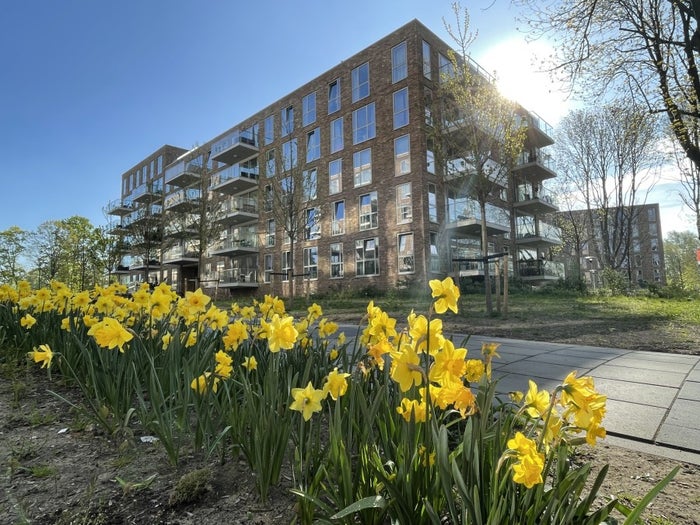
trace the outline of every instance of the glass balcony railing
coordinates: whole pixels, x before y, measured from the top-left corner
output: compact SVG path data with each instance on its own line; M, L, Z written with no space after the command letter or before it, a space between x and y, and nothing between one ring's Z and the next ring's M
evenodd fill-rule
M220 240L212 245L212 251L216 252L229 251L235 251L241 248L247 249L252 248L257 248L259 243L257 235L243 235L239 236L229 237Z
M252 268L244 267L242 268L236 268L226 269L215 273L214 278L219 280L220 284L252 283L257 283L257 268Z
M535 221L529 221L527 222L518 224L516 234L518 239L537 238L537 237L558 242L561 242L561 230L557 227L544 222L540 221L536 228Z
M478 202L470 199L457 199L448 205L447 222L452 223L470 220L481 221L481 212ZM497 224L505 227L509 227L509 216L507 211L491 204L487 203L485 207L486 217L486 222Z
M257 154L258 150L257 134L257 125L245 130L235 130L225 136L213 144L211 150L211 159L219 161L231 165L240 162Z
M189 181L198 178L202 171L202 160L200 156L196 159L191 161L181 161L166 168L164 178L166 184L171 184L175 181L185 178Z
M228 215L241 212L245 213L258 214L258 202L256 198L250 197L233 197L223 202L222 209L222 214Z
M199 255L197 251L194 247L190 246L175 246L170 248L163 253L163 261L173 261L185 259L198 259Z
M546 168L551 171L555 171L555 163L553 157L546 153L539 151L532 151L528 152L523 152L517 157L516 166L522 166L530 164L537 164Z
M242 179L246 179L252 182L257 182L259 170L257 166L253 167L243 167L239 164L237 164L226 168L214 174L211 179L210 185L210 189L215 189L228 182Z
M518 262L518 273L520 277L527 278L545 278L554 279L565 278L565 268L564 263L544 260L527 260Z
M163 181L160 179L142 184L134 189L131 195L131 200L136 200L146 195L161 195L163 192Z
M174 208L180 205L185 204L195 205L200 202L201 192L198 188L191 188L177 191L168 195L164 201L164 208L169 209Z

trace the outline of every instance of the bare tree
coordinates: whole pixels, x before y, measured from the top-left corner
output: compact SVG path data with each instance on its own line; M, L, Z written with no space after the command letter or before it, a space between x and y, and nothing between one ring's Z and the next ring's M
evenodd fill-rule
M595 97L604 96L614 90L631 95L634 100L644 104L650 113L667 115L670 131L693 167L684 173L684 187L689 191L684 201L695 215L700 237L700 210L697 191L700 184L700 146L697 121L700 117L700 76L697 63L700 50L700 33L698 29L698 6L696 0L552 0L545 2L538 0L515 0L523 7L524 17L534 37L545 36L553 41L554 56L551 70L576 87L578 92Z
M659 133L654 119L637 108L624 103L616 103L596 109L574 111L561 121L557 139L557 156L559 164L560 176L578 196L578 207L585 210L586 218L601 266L618 270L625 267L631 272L629 261L639 209L636 205L644 203L655 182L657 173L663 159L657 147Z
M488 253L488 209L492 203L502 209L506 207L509 176L518 156L522 151L526 133L525 128L516 117L519 106L499 95L493 79L476 65L470 58L468 53L475 36L469 30L469 14L457 4L453 4L455 25L445 22L445 26L456 47L456 52L450 53L448 64L442 64L439 87L434 98L436 118L432 126L435 155L448 184L456 194L472 200L478 204L481 222L481 249L485 287L486 310L490 314L493 308L492 303Z

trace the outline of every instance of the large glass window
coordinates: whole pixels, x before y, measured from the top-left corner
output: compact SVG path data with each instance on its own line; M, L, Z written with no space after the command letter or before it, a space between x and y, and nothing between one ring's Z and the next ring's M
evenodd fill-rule
M405 88L398 91L393 94L393 109L394 113L393 115L394 129L396 129L408 125L409 119L408 92L408 88Z
M370 95L369 73L369 63L365 63L352 70L351 76L352 86L352 102L355 102Z
M294 129L294 110L293 106L288 106L282 110L281 115L281 136L285 136L291 133Z
M344 121L342 116L341 118L336 119L331 122L330 135L330 152L334 153L343 149L344 145L343 129L343 125Z
M303 255L303 269L304 277L308 279L318 279L318 247L315 246L313 247L304 248Z
M331 232L332 235L340 235L345 233L345 201L337 201L333 203L332 231Z
M454 74L454 67L451 61L443 54L439 53L438 55L439 61L438 65L439 67L439 74L441 79L447 78L451 78Z
M403 42L392 49L392 82L395 83L407 77L407 47L406 42Z
M353 144L357 144L373 138L376 136L375 114L375 105L373 102L354 111L353 112Z
M343 250L343 246L342 243L334 243L330 245L330 278L342 278L344 275Z
M304 201L316 199L317 195L317 169L316 168L312 169L303 171L303 197Z
M437 222L438 220L437 202L436 187L434 184L428 184L428 217L430 222Z
M398 234L398 273L410 273L414 272L415 268L413 233Z
M428 173L435 174L435 170L436 166L435 161L435 157L434 153L432 149L427 149L426 152L426 168L428 172Z
M309 208L305 210L305 240L314 240L319 239L321 235L318 208Z
M297 140L296 138L283 143L282 152L283 157L282 162L285 171L288 171L297 166Z
M271 144L274 140L274 115L270 115L264 119L264 141L265 145Z
M431 46L425 41L423 41L422 46L422 51L423 73L424 77L428 79L432 79L431 58Z
M410 153L410 135L404 135L394 140L395 173L395 175L403 175L411 172Z
M407 183L401 184L396 187L396 198L397 220L398 224L410 222L412 221L412 209L411 182Z
M379 275L379 261L378 238L371 238L369 239L355 241L355 250L356 274L358 276Z
M267 246L274 246L275 244L276 228L276 224L274 219L269 219L267 223L266 242Z
M354 184L356 187L371 183L372 179L372 161L371 148L353 153Z
M270 283L271 281L273 270L273 259L272 254L266 254L264 257L264 283Z
M336 79L328 85L328 113L330 114L340 110L341 106L341 98L340 79Z
M372 229L378 227L378 203L377 192L374 191L367 194L361 195L359 199L359 230L365 230Z
M335 159L329 163L328 172L329 170L329 194L336 194L342 192L342 159Z
M440 263L438 249L438 234L435 232L429 232L429 249L430 272L440 272Z
M311 162L320 158L321 145L320 132L320 128L316 128L307 133L307 141L306 162Z
M266 185L264 188L264 193L263 198L265 211L271 211L273 208L273 191L271 185Z
M292 267L291 255L290 251L283 251L282 254L282 263L281 267L282 273L282 281L288 281L291 273Z
M266 158L266 176L269 178L275 176L276 172L276 158L275 151L276 150L272 149L267 151Z
M310 124L316 121L316 91L303 97L302 102L302 125L305 126Z

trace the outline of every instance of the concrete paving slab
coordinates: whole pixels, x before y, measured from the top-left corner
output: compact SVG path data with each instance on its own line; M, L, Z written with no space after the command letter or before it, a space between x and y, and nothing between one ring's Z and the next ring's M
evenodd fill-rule
M665 422L672 425L675 425L696 430L698 445L700 445L700 400L677 399L671 407Z
M620 366L616 366L612 364L606 364L592 370L590 374L597 380L598 378L615 379L625 381L654 385L676 387L680 387L685 379L686 374Z
M603 378L599 378L595 380L595 386L597 391L607 396L608 400L616 400L662 408L666 408L672 404L676 397L679 391L677 388L651 385L644 385L637 383L631 385L629 382L612 379Z
M655 370L688 374L693 368L693 363L682 360L658 360L645 358L644 356L637 357L635 356L625 355L614 359L609 363L618 366L624 366L636 368L640 368L650 370Z
M557 380L561 381L574 369L570 366L538 362L529 360L524 360L518 362L510 363L498 368L499 374L510 373L519 374L534 377Z
M622 401L614 400L608 400L606 405L607 411L603 424L607 431L615 434L627 436L632 436L638 439L653 440L661 424L666 413L666 408L655 407Z
M573 367L581 372L585 370L589 370L606 363L606 360L586 356L570 355L563 355L558 352L550 352L529 357L527 360L531 362L537 362L553 364L557 364L565 366Z
M686 381L681 388L678 397L681 399L696 400L696 401L700 400L700 382L690 381Z
M685 449L697 450L700 437L698 430L676 425L666 423L663 424L656 437L656 442L659 443L670 446L679 447Z
M531 379L537 383L538 389L550 391L554 390L561 382L557 380L540 378L518 374L510 374L504 375L494 372L494 377L500 378L497 385L497 392L505 394L514 391L527 392L529 385L529 380Z
M696 368L689 373L687 379L689 381L700 382L700 369Z
M621 353L611 353L604 349L598 349L593 347L563 346L556 350L557 354L561 355L582 356L587 356L599 359L610 360L622 355L626 355L629 351L624 351Z

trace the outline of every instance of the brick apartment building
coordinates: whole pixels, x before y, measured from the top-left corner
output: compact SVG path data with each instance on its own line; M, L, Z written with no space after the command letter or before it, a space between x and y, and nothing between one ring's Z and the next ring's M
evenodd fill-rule
M447 45L418 21L414 20L192 151L166 145L122 175L121 198L109 204L106 211L114 218L113 231L122 235L127 249L117 272L125 282L165 279L179 291L200 287L230 290L231 295L255 292L288 295L291 280L297 293L346 289L386 289L448 275L474 279L483 276L483 262L470 260L481 257L481 219L478 205L436 163L429 136L431 94L439 82L441 70L449 66ZM545 148L553 143L551 129L536 115L520 108L518 117L527 130L526 145L499 198L488 204L486 216L490 252L515 249L518 262L514 269L524 280L540 281L562 277L562 266L543 255L561 240L558 229L541 220L556 210L544 183L555 175ZM309 188L305 200L306 225L293 250L279 218L273 180L293 164L301 171Z

